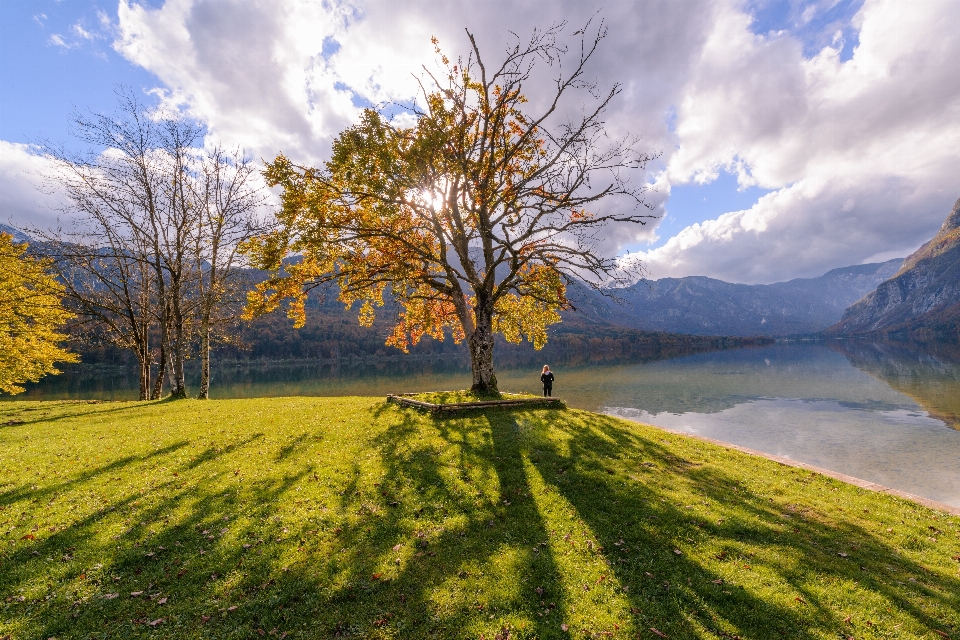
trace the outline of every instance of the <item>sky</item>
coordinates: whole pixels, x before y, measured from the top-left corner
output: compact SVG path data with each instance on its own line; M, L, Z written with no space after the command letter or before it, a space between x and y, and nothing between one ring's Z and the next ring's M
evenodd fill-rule
M116 107L115 87L129 86L148 103L176 109L207 124L207 142L242 147L255 158L270 159L280 152L303 164L323 163L334 136L355 121L363 105L414 101L423 65L436 65L432 35L452 59L468 51L464 28L473 32L487 61L498 60L516 35L566 20L561 41L578 48L577 30L590 22L589 33L602 22L607 32L587 72L600 88L620 83L622 90L605 117L610 136L639 135L642 149L660 155L633 176L654 216L646 226L610 226L599 241L602 252L642 262L650 279L703 275L734 282L765 283L819 275L833 268L904 257L934 235L960 194L960 2L953 0L617 0L601 5L576 1L313 0L6 0L0 3L0 221L21 228L57 225L58 195L43 186L48 163L38 151L43 142L73 145L69 123L73 110L108 112ZM542 65L526 90L535 109L556 69ZM605 213L628 205L612 200L597 206ZM586 103L579 97L561 113L573 114Z

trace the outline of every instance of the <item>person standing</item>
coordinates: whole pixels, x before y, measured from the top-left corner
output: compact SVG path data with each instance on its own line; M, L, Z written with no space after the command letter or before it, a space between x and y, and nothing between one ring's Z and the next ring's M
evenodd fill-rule
M541 381L543 384L543 393L544 397L552 397L552 387L554 379L554 375L548 365L544 365L541 376Z

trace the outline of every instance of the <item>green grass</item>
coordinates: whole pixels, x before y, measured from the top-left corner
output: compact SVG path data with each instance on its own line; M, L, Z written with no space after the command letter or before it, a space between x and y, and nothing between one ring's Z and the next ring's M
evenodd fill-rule
M897 498L865 491L825 477L613 418L574 410L487 411L442 419L370 398L275 398L249 400L87 404L11 402L0 406L0 638L333 638L656 638L651 627L672 638L943 638L960 638L960 561L960 520Z
M453 391L425 392L409 396L414 399L435 404L444 404L499 400L511 400L540 398L540 396L527 393L493 392L478 392L467 390L457 390Z

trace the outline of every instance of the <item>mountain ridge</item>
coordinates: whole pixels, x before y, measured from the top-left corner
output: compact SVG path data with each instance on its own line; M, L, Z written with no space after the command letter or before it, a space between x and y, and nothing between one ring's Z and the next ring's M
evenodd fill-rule
M759 285L731 283L705 276L693 276L646 281L609 292L623 302L619 305L610 298L581 287L574 287L569 296L575 307L596 322L621 324L634 329L685 333L693 335L766 336L779 337L819 333L839 320L846 308L898 272L903 261L897 259L883 262L837 268L815 278L798 278L778 283Z
M896 274L847 309L840 321L827 330L827 335L889 336L903 338L925 338L960 340L960 199L958 199L939 231L934 237L906 259Z

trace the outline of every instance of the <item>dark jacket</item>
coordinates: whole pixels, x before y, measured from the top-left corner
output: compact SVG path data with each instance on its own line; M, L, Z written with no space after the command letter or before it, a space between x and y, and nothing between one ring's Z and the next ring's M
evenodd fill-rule
M548 371L548 372L541 374L541 382L546 386L552 386L554 379L554 374Z

